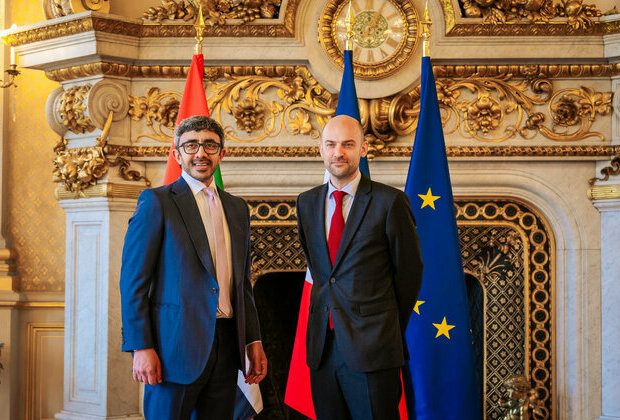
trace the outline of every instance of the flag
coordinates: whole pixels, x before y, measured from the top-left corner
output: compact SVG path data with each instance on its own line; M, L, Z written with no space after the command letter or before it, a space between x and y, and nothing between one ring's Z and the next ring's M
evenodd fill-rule
M187 118L195 115L210 116L209 110L203 85L204 58L202 54L195 54L192 59L178 113L176 123L176 127L182 121ZM173 155L174 147L174 142L170 149L163 182L164 185L174 182L181 175L181 169ZM221 179L219 165L214 176Z
M298 322L285 395L285 404L312 419L316 418L312 400L309 368L306 363L306 334L312 284L312 278L307 270L299 311ZM352 50L344 50L344 68L340 91L335 115L347 115L356 119L361 122L353 72ZM370 177L367 157L361 157L359 166L360 170L365 176ZM324 182L328 182L329 178L326 171Z
M186 118L197 115L210 116L210 114L203 84L204 58L202 54L195 54L192 59L178 113L176 124L177 125ZM235 411L235 420L246 420L251 418L258 414L262 409L262 399L258 384L245 384L244 372L238 371L237 391ZM168 184L175 181L181 175L181 169L173 155L174 143L171 147L165 172L163 184ZM219 165L214 174L214 180L217 186L223 189L223 184Z
M476 375L467 297L449 172L436 89L430 58L422 57L422 65L420 114L405 188L416 220L424 265L423 278L420 294L406 332L406 339L411 357L405 369L405 385L409 417L418 420L434 420L441 419L478 420L482 418L478 382Z

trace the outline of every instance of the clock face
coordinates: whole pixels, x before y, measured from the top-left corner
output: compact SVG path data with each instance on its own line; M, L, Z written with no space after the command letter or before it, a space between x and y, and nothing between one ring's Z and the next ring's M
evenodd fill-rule
M351 12L353 19L350 46L353 52L354 66L355 75L362 79L377 79L393 73L406 62L414 50L417 42L418 21L416 11L408 1L382 0L351 0ZM319 39L324 49L333 61L342 66L342 56L346 47L347 33L347 16L349 8L349 0L330 0L326 6L319 22Z

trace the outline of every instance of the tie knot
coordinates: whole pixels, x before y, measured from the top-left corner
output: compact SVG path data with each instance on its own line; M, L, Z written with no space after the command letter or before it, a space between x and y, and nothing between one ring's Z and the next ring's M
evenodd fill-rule
M332 192L333 196L337 205L341 205L344 197L345 195L346 197L347 193L343 191L341 191L337 190Z
M211 186L209 186L203 189L204 193L210 198L216 198L215 187Z

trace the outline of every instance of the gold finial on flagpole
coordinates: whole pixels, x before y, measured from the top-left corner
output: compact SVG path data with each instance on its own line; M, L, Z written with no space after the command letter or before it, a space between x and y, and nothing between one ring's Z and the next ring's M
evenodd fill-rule
M353 36L353 32L352 28L354 21L354 19L352 15L352 0L349 1L349 2L347 14L345 22L346 24L347 29L345 45L345 50L350 50L352 49L351 40Z
M428 0L426 0L424 14L423 18L420 22L421 28L421 36L423 40L423 56L430 56L430 39L431 35L430 28L432 24L429 13Z
M202 5L200 5L197 18L194 26L196 30L196 37L195 54L202 54L202 48L203 34L205 26L205 23L202 11Z

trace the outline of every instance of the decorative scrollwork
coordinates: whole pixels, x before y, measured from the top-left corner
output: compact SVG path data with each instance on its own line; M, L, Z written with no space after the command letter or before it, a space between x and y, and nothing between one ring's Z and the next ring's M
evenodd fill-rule
M517 136L530 140L537 134L558 142L577 141L593 137L604 139L603 134L590 130L596 118L612 113L612 93L598 92L589 87L555 90L552 80L540 76L549 73L562 76L572 69L561 67L521 66L489 67L474 71L465 67L444 66L437 69L442 76L435 81L446 135L458 132L463 137L485 142L502 142ZM328 91L317 82L305 66L247 66L246 67L206 68L206 78L212 81L208 89L214 93L207 100L215 118L222 123L227 115L233 116L237 127L224 124L227 135L236 143L255 143L279 135L283 130L292 135L308 135L318 139L320 129L335 112L338 95ZM369 158L389 152L387 147L399 136L408 135L415 131L420 110L420 90L419 86L409 92L391 97L375 99L359 99L360 114L366 137L370 144ZM152 87L144 97L130 96L129 115L135 120L146 118L152 133L139 135L166 143L170 142L181 96L179 92L164 92ZM615 70L611 68L589 68L575 69L592 75Z
M513 80L512 74L506 73L492 77L481 77L473 76L458 80L448 78L436 80L439 105L443 112L444 134L450 134L458 131L463 136L486 142L502 142L519 134L526 139L532 139L537 132L553 141L577 141L592 137L604 138L602 133L589 131L597 116L607 116L612 110L611 101L613 95L609 92L601 93L587 87L576 89L564 89L554 92L553 82L549 79L527 78L523 80ZM411 133L417 125L420 92L417 88L407 94L396 96L389 106L389 121L398 135L405 135ZM536 108L547 104L548 116ZM551 122L551 128L544 124L549 118Z
M140 134L137 138L147 137L165 143L170 143L179 109L181 94L177 92L167 91L162 92L159 88L153 87L148 90L146 96L141 97L130 95L128 114L132 119L137 121L146 117L147 126L152 130L152 134Z
M53 182L62 183L66 191L76 193L78 197L86 197L85 190L96 185L98 181L107 174L110 167L119 166L119 173L123 179L132 181L145 180L146 185L150 187L150 181L137 171L129 169L130 163L124 157L116 156L110 160L106 155L107 147L107 140L114 113L111 109L101 135L95 142L95 146L75 148L67 148L67 141L62 137L54 147L56 157L53 162Z
M143 15L145 20L159 22L175 20L193 21L197 14L197 6L201 5L205 16L205 20L212 25L222 25L226 24L239 25L259 19L271 19L278 18L280 12L281 0L198 0L197 3L193 1L177 0L161 0L161 6L155 7L150 7Z
M75 133L84 133L93 131L95 127L87 114L87 105L86 101L92 87L89 83L85 85L75 86L68 89L61 96L58 103L58 116L61 123L69 130Z
M593 18L602 16L602 12L593 5L583 4L583 0L563 0L558 3L553 0L466 0L458 0L464 17L473 18L482 18L483 23L494 24L500 24L520 22L525 21L529 23L546 23L555 18L566 18L568 25L577 30L593 26Z
M598 180L603 182L609 180L610 177L620 175L620 156L617 156L611 159L610 166L603 168L600 172L603 176L602 178L594 177L589 180L589 183L592 187Z
M211 87L215 94L208 99L214 114L220 122L223 112L234 116L238 127L250 134L260 130L258 135L248 138L242 138L230 127L224 127L230 139L237 142L258 142L270 137L276 137L283 129L293 135L302 134L318 138L320 134L318 128L313 121L315 117L321 127L335 111L334 95L322 87L305 67L294 67L291 72L287 72L281 77L270 77L259 73L251 76L226 75L227 82L214 83ZM278 99L272 100L265 99L265 93L269 90L274 91Z

